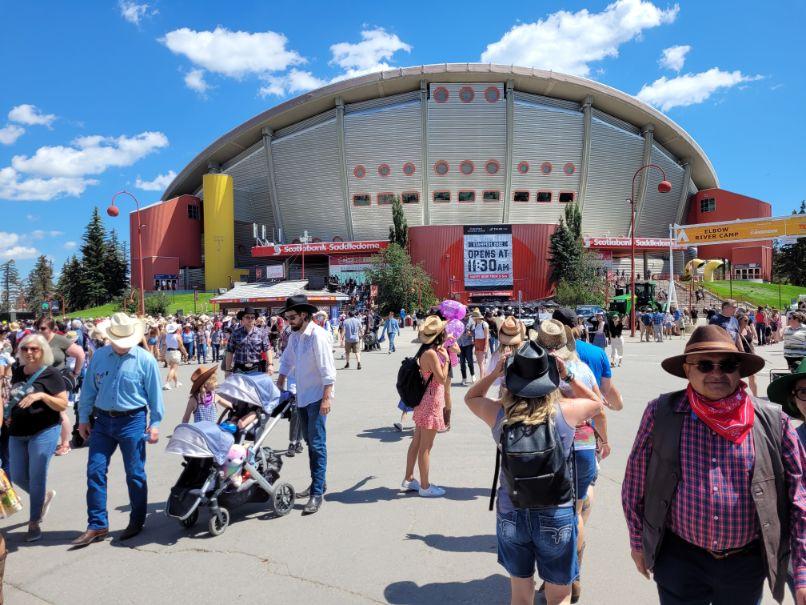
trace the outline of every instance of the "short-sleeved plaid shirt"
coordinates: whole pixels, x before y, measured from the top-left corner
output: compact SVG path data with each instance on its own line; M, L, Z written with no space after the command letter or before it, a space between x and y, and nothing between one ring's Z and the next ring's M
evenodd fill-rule
M270 345L266 331L254 325L252 329L249 333L242 326L238 326L233 332L227 346L227 351L233 354L233 364L238 365L258 364L262 359L263 353L269 350Z

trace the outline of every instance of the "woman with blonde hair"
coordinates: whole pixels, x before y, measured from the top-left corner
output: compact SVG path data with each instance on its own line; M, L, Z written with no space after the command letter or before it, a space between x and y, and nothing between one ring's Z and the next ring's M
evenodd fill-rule
M498 364L501 357L513 354L523 343L525 339L525 325L513 316L510 315L505 318L501 325L499 332L498 341L500 346L493 352L488 363L485 374L493 372ZM495 380L493 385L500 388L503 386L503 375Z
M563 605L571 602L571 584L578 574L576 539L577 527L574 505L572 450L574 427L597 414L602 406L591 391L575 378L560 358L552 356L535 341L527 341L511 356L502 356L494 371L468 389L464 400L470 410L490 427L493 438L501 449L502 471L497 491L497 526L498 560L510 575L512 605L533 604L535 595L534 569L545 582L545 597L548 605ZM550 456L539 454L534 463L553 462L552 473L538 477L515 477L516 467L509 464L507 436L520 435L524 441L537 434L551 437ZM504 386L500 399L490 399L485 395L496 379L504 376ZM571 385L576 399L566 398L559 389L561 376Z

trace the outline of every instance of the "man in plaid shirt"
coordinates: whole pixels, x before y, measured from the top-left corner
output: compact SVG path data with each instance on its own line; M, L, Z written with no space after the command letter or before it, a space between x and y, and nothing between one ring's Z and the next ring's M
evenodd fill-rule
M682 354L662 361L663 369L690 382L686 390L661 396L647 405L625 472L621 497L629 532L632 557L639 572L648 577L652 571L662 605L707 604L755 605L761 602L764 579L768 579L774 598L782 600L790 556L797 605L806 605L806 487L804 480L806 453L788 419L778 408L753 399L741 378L758 372L765 364L761 357L738 351L728 333L714 325L697 328Z

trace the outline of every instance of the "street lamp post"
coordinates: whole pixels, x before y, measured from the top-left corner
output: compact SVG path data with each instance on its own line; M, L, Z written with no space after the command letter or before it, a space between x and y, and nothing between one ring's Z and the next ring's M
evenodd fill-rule
M136 208L137 227L138 237L138 249L139 253L138 257L139 271L139 291L140 295L139 306L139 313L141 317L145 317L144 286L143 261L142 236L142 229L143 227L140 214L140 207L139 202L133 194L125 190L115 193L107 210L107 214L113 218L119 215L119 209L115 204L115 200L122 195L128 195L135 202Z
M661 172L662 179L658 186L659 193L667 193L671 191L672 187L671 183L666 178L665 171L659 166L655 164L645 164L637 169L634 174L631 187L631 196L629 200L631 211L631 303L630 323L631 337L635 337L635 320L636 316L635 309L636 305L635 282L635 250L636 246L635 203L635 196L634 192L636 177L644 170L650 168L654 168Z

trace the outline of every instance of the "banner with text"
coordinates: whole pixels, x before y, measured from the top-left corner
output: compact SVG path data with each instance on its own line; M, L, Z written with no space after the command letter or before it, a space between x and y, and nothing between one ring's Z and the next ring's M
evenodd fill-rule
M694 225L674 225L675 240L681 245L694 246L716 244L728 242L732 243L760 241L769 240L782 237L793 238L806 237L806 215L794 215L786 217L742 220L718 223L709 223Z
M513 264L512 231L511 225L485 225L483 226L464 226L464 281L466 290L498 290L502 289L511 290L513 286Z

